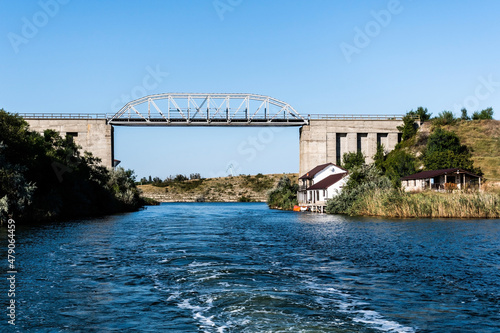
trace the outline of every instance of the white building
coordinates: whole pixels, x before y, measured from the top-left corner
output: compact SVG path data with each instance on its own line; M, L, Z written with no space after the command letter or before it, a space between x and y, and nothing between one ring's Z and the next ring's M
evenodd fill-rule
M299 206L306 207L314 211L318 211L323 212L326 205L326 201L337 195L345 184L348 179L348 171L332 163L328 163L317 166L299 178L299 185L298 198Z

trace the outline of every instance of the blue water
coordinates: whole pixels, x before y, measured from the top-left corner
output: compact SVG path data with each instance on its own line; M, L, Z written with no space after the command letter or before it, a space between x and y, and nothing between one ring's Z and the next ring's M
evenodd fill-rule
M225 204L181 203L156 206L139 212L96 219L21 228L17 232L18 283L16 297L19 303L16 329L21 332L390 332L500 332L500 220L393 220L272 211L263 204ZM1 248L6 249L6 233L1 230ZM7 328L5 316L0 327ZM4 282L1 293L6 294Z

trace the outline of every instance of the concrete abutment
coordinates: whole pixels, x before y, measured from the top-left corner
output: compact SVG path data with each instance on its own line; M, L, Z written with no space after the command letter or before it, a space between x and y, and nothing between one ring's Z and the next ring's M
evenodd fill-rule
M331 162L337 165L344 153L361 151L365 156L367 163L371 163L376 152L378 142L382 144L387 152L393 150L399 139L399 132L396 127L402 125L402 120L374 120L352 119L348 120L328 119L321 119L317 120L311 119L308 125L302 126L300 130L300 161L299 174L303 175L318 165Z
M114 133L113 126L109 125L105 119L45 119L25 118L32 130L42 133L47 129L51 129L59 132L61 136L71 135L76 144L82 147L81 152L87 151L92 153L96 157L100 158L102 165L110 168L113 166L114 152Z

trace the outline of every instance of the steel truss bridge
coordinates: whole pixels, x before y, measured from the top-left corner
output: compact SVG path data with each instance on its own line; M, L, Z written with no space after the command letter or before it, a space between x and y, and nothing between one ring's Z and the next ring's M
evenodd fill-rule
M271 97L262 95L237 93L231 94L217 93L213 94L193 93L166 93L146 96L127 103L116 114L45 113L21 113L22 118L29 119L104 119L109 125L125 126L299 126L308 125L310 120L402 120L403 115L361 115L309 114L305 118L287 103Z
M239 93L231 94L213 93L215 94L189 93L167 93L146 96L135 100L128 103L115 114L107 120L110 125L167 126L281 126L300 126L308 124L308 119L302 116L289 104L274 98L267 96L252 94L243 94Z

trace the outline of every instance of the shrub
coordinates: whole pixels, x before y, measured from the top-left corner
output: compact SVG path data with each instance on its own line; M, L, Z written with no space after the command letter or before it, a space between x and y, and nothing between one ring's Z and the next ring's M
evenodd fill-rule
M441 128L437 128L430 136L422 157L426 170L434 170L450 168L460 168L482 175L480 168L474 168L470 152L467 146L461 144L459 137L455 133L444 130Z
M466 108L462 108L461 111L461 119L466 121L471 119L470 118L468 115L467 110Z
M365 158L362 152L358 151L359 152L349 152L344 154L343 156L342 167L345 169L350 170L361 166L365 164Z
M431 113L429 113L427 108L424 108L420 106L421 107L418 107L416 111L410 110L407 114L411 116L417 116L421 122L423 122L429 120L431 116Z
M437 126L451 125L455 123L457 121L456 120L453 113L450 111L442 111L437 117L433 119L433 124Z
M387 177L392 181L393 187L398 188L400 187L400 178L409 175L416 173L416 158L411 154L401 149L397 149L390 152L387 156L383 164L383 168L382 169Z
M477 111L473 113L472 118L474 120L482 120L493 119L493 109L490 107L481 111Z
M402 134L402 140L404 141L408 140L412 138L416 135L418 127L417 123L415 121L414 117L415 115L411 113L411 110L410 112L406 114L403 118L403 124L402 126L398 126L397 128Z
M391 182L387 177L383 176L381 171L373 165L365 165L361 167L354 168L349 174L349 178L344 187L338 195L327 201L326 212L332 214L342 214L355 215L356 213L354 209L356 202L362 198L362 196L369 192L379 189L387 189L391 188Z
M242 196L238 198L238 202L255 202L257 201L249 197L245 196Z
M269 207L275 209L292 210L294 206L298 204L297 198L298 184L292 184L291 180L285 175L279 180L276 188L272 189L268 194L267 203Z
M177 174L173 180L175 181L173 182L182 182L188 180L188 176L187 178L186 176L181 174Z
M255 192L261 192L266 191L271 189L273 185L273 181L267 176L260 174L259 174L254 177L250 176L245 176L243 180L243 182L244 186L248 187L254 191Z
M385 155L384 147L382 144L378 143L377 142L377 146L376 153L373 158L374 159L374 163L376 167L383 171L384 166L383 166L385 159L386 156Z

